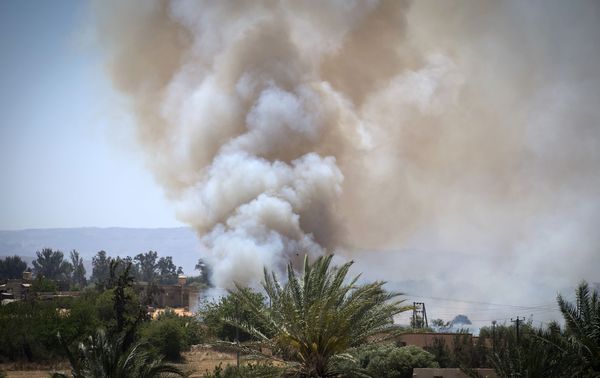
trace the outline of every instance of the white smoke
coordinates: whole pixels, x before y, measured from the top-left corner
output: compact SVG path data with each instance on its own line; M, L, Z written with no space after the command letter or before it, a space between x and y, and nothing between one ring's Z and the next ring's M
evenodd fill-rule
M594 1L559 2L377 1L185 1L101 2L96 6L98 37L107 53L110 72L117 88L129 95L137 120L137 134L157 179L177 205L180 218L198 230L204 255L214 267L214 280L220 287L230 287L234 280L246 285L259 279L263 266L276 267L303 253L315 255L336 250L354 257L377 278L412 280L426 274L433 283L430 289L442 295L462 287L480 285L471 295L488 297L491 290L504 284L515 301L529 298L534 284L554 288L571 285L584 278L598 281L599 238L593 229L600 223L600 140L599 7ZM447 275L458 264L450 256L462 256L460 273ZM376 253L381 248L395 253Z

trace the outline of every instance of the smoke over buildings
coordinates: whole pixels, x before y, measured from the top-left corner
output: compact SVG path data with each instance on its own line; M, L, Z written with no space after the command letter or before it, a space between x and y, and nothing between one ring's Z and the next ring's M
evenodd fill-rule
M98 39L106 54L108 70L117 89L126 94L136 118L136 134L156 178L178 210L179 218L194 227L201 240L202 255L214 266L214 281L221 287L229 287L233 280L245 284L259 281L263 266L278 266L304 252L314 255L332 251L355 259L380 279L412 279L426 274L434 287L458 288L464 283L477 284L474 295L502 285L517 292L517 298L529 298L533 286L516 286L528 281L554 290L584 278L598 281L600 205L600 5L596 2L528 1L487 2L473 1L178 1L100 2L94 7ZM462 275L447 274L459 266Z

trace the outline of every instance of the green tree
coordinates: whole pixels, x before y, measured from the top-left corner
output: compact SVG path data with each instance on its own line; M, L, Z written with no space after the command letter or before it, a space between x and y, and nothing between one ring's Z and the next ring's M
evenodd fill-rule
M110 277L104 291L99 295L96 306L99 317L104 324L111 335L125 334L125 342L128 343L132 342L139 325L143 322L149 320L146 307L143 302L133 288L133 279L129 271L131 264L123 262L120 258L111 259L110 266Z
M191 345L198 344L204 340L203 333L203 326L193 317L183 316L179 316L172 311L168 310L159 315L157 319L143 324L140 330L140 335L143 340L146 340L159 355L164 355L167 360L172 361L177 361L181 360L181 352L190 349Z
M8 256L3 259L0 259L0 280L15 279L21 278L23 274L28 268L26 264L19 256L15 255L13 256Z
M67 353L72 369L71 373L73 378L149 378L160 377L172 374L184 376L183 372L175 366L164 363L161 358L156 358L143 343L136 343L128 348L122 336L108 336L103 330L98 330L95 334L89 337L86 341L79 344L76 351L71 351L67 343L63 341L63 346ZM52 377L59 378L66 377L66 375L57 373ZM59 333L59 339L62 339Z
M454 360L453 356L444 339L442 338L434 338L431 344L423 349L432 354L437 362L441 368L455 367Z
M520 331L520 336L517 340L515 327L508 328L501 341L501 346L496 353L490 356L490 362L499 378L530 377L576 377L581 378L594 376L583 373L579 359L569 345L566 337L557 324L552 324L546 329L537 329L525 324Z
M239 296L231 296L222 297L216 302L206 302L199 311L199 315L211 336L220 340L233 341L238 337L240 341L244 342L252 339L252 334L248 333L243 330L236 331L237 327L223 319L244 319L246 323L250 324L259 331L264 334L269 334L269 326L265 323L260 322L264 319L255 315L253 308L260 308L265 306L265 295L247 288L243 288L245 300L240 300Z
M111 262L111 281L115 282L114 295L114 309L116 317L116 332L121 333L125 330L126 318L126 305L130 302L128 297L126 294L126 289L132 288L133 280L129 273L129 270L132 264L127 264L124 269L119 275L116 271L121 261L117 259Z
M436 332L445 332L449 330L452 326L453 325L449 322L445 322L444 320L437 318L439 319L434 319L431 321L432 327Z
M57 250L55 251L49 248L45 248L41 251L36 251L37 258L33 262L34 274L43 276L48 279L59 281L68 281L68 280L72 267L70 263L64 260L64 256L62 252Z
M140 280L147 282L154 282L158 275L158 269L157 265L158 255L156 251L149 251L144 254L140 253L133 258L138 268L140 275Z
M71 264L72 268L71 281L72 284L77 286L79 289L83 289L87 284L86 274L86 270L84 266L83 261L79 254L76 250L72 250L70 253Z
M161 257L157 262L156 266L158 273L158 278L160 283L165 284L177 284L178 275L183 273L182 267L178 267L174 264L171 255L166 257Z
M600 296L597 290L590 290L588 283L584 281L580 284L576 290L576 304L566 301L560 294L557 299L560 310L564 318L566 327L566 332L574 347L578 352L586 369L595 376L600 376Z
M345 352L350 348L367 343L370 337L392 333L396 329L393 325L393 316L410 308L401 305L401 301L394 301L401 294L388 292L383 289L384 281L361 285L357 284L358 276L346 283L346 277L353 262L345 264L338 268L330 268L332 255L323 257L319 257L312 265L305 256L303 272L299 277L290 263L287 269L287 282L282 286L274 273L270 274L265 270L263 286L270 301L270 306L257 307L241 287L230 294L248 305L262 322L269 325L271 337L257 330L249 324L240 319L229 319L233 324L240 327L257 338L278 356L284 358L288 370L299 376L312 377L337 376L335 361L346 356ZM254 351L260 353L260 348Z
M92 270L91 281L95 284L101 288L107 285L110 278L110 263L111 259L104 250L100 250L92 259Z

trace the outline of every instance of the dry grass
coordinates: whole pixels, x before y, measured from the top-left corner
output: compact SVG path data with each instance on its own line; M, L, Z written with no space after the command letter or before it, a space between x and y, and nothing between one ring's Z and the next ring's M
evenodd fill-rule
M185 360L184 364L177 364L181 369L191 374L190 377L202 377L206 371L212 372L216 366L220 364L224 367L229 364L236 364L236 357L235 353L217 351L209 346L198 346L194 346L191 351L183 353Z
M48 378L52 372L56 372L69 373L69 366L68 362L64 361L50 364L28 363L14 363L0 364L0 371L4 371L7 375L8 378Z
M10 378L48 378L52 372L61 372L67 374L69 370L26 370L24 371L6 371L7 377Z
M176 365L186 372L190 373L190 377L197 378L202 377L206 371L212 372L214 368L220 364L224 367L229 364L236 364L236 354L232 353L217 351L208 346L194 346L191 351L183 353L184 358L184 362ZM56 372L69 373L69 364L66 362L55 363L51 365L30 364L26 363L14 364L0 364L0 371L5 371L8 378L48 378L52 372Z

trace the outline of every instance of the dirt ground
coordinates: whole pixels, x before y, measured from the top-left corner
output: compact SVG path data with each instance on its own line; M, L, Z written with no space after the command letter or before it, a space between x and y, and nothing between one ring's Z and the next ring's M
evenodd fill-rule
M46 365L40 364L19 363L13 364L15 363L0 364L0 370L6 373L8 378L48 378L52 373L56 372L69 373L69 364L66 362L55 363Z
M185 360L185 364L176 364L187 373L191 373L190 377L197 378L203 377L206 371L211 372L220 364L224 367L229 364L236 364L236 357L235 353L229 353L217 351L208 346L193 346L191 351L183 353Z
M214 368L220 364L224 367L229 364L236 364L236 357L235 353L228 353L216 351L208 346L194 346L191 351L182 353L185 359L183 364L176 364L192 378L201 378L207 371L212 372ZM69 373L69 365L65 362L45 366L37 364L0 364L0 370L6 373L8 378L48 378L54 372L61 372L67 374Z
M28 370L24 371L6 371L7 377L12 378L48 378L52 373L57 372L62 372L66 374L68 373L68 371L56 370Z

